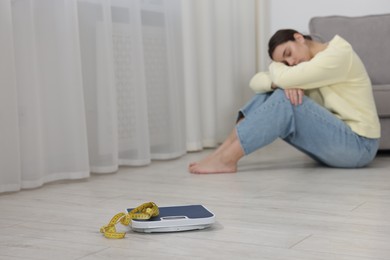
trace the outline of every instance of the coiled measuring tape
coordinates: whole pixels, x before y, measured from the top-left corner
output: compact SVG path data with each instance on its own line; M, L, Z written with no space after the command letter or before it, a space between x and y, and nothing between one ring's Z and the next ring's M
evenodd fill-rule
M156 204L152 202L148 202L141 205L135 208L128 213L124 213L122 212L115 215L108 224L100 228L100 232L103 233L106 238L116 239L120 239L125 237L125 232L116 232L116 224L120 223L123 225L128 226L132 219L136 219L145 220L159 215L159 210Z

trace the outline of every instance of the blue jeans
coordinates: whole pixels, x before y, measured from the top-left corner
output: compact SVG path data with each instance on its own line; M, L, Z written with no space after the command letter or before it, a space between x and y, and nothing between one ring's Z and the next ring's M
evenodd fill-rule
M256 150L269 144L278 138L282 139L308 155L317 161L331 167L352 168L363 167L370 163L374 158L377 152L379 144L379 139L372 139L360 136L352 131L350 127L327 110L309 98L305 96L301 105L293 106L285 96L284 91L280 89L274 90L276 91L263 94L258 94L241 109L239 117L245 118L236 125L236 132L242 148L246 155Z

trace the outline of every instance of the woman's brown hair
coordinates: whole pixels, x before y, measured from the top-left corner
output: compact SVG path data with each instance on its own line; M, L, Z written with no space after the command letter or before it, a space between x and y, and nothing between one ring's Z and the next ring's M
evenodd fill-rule
M270 39L268 45L268 53L271 59L272 59L272 55L277 46L279 46L279 45L289 41L295 41L294 34L298 33L301 34L297 31L292 29L281 29L283 30L278 30ZM303 35L304 38L310 40L312 40L312 37L308 35Z

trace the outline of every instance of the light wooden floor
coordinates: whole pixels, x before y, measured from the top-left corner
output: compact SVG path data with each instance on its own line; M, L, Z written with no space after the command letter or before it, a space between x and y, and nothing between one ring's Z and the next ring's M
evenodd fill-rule
M92 177L86 180L51 183L39 189L0 195L0 259L94 259L163 259L230 259L347 260L390 259L390 154L380 155L369 168L354 170L333 169L320 167L302 154L282 143L278 142L240 161L238 174L194 175L186 173L187 164L211 152L207 150L201 153L191 153L177 160L153 162L151 166L135 168L122 168L119 173ZM147 201L153 201L162 206L174 205L203 204L216 214L217 222L212 228L202 231L156 234L144 234L129 232L124 240L110 240L103 237L98 231L114 214Z

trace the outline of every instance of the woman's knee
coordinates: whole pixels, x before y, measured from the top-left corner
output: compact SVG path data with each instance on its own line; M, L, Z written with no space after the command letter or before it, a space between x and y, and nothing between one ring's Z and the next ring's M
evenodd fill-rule
M281 97L286 98L285 95L285 93L283 89L279 88L278 88L273 91L273 95L278 96L276 97Z

